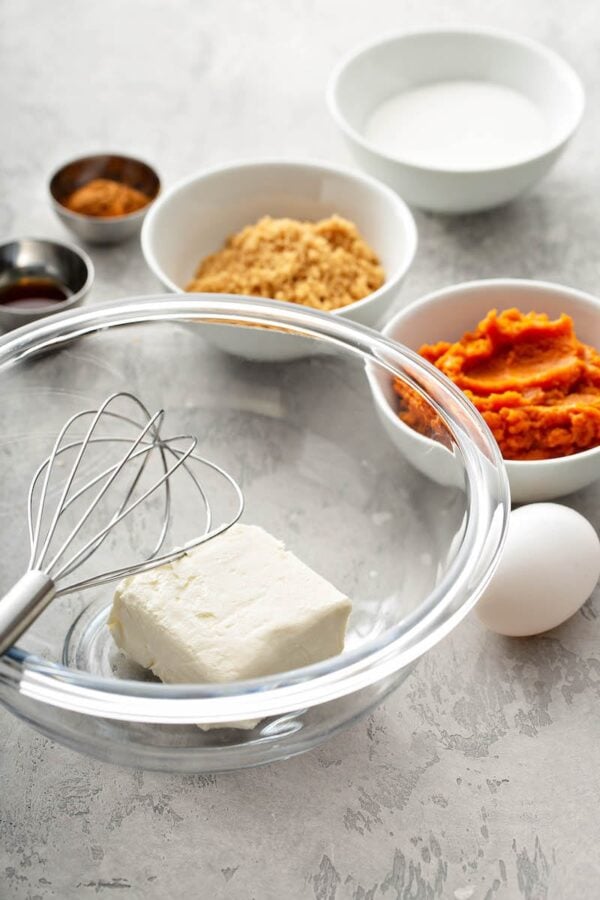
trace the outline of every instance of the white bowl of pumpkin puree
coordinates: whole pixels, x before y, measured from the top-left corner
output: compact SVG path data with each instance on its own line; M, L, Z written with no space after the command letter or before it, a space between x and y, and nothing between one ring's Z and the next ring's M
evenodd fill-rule
M504 456L513 502L529 502L552 499L582 489L600 477L600 299L566 286L530 280L497 279L459 284L428 295L400 311L384 328L384 334L419 353L464 392L482 415L482 428L490 428ZM419 470L439 483L456 484L453 439L442 419L431 413L431 405L422 401L419 394L382 375L369 375L377 407L388 434Z

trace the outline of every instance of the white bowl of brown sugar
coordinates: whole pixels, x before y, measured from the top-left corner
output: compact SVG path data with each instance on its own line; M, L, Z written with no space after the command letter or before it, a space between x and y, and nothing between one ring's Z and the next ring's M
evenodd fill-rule
M258 161L230 164L197 174L167 190L149 212L142 229L142 248L147 264L164 286L171 291L259 297L295 304L375 327L383 321L398 299L400 286L413 260L417 244L416 226L408 207L393 191L368 176L326 164L291 161ZM228 352L255 360L286 360L314 353L315 342L284 333L279 341L267 340L258 327L213 326L210 341Z

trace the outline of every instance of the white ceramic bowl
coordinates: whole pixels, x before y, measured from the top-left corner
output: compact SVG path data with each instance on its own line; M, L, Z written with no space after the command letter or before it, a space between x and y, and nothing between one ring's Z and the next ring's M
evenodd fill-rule
M412 262L416 250L417 236L413 217L404 202L388 188L368 176L323 164L287 161L259 161L229 164L197 174L180 182L162 195L149 212L142 230L142 248L147 264L164 286L174 292L183 292L204 257L220 248L228 236L266 215L315 220L337 213L355 222L363 236L378 254L386 273L385 285L365 298L331 313L373 327L384 318L397 298L400 286ZM252 359L265 360L289 359L315 352L315 342L284 335L274 342L258 330L251 334L247 328L224 327L211 329L211 341L226 351Z
M516 307L526 312L532 310L547 313L552 319L564 312L572 317L578 339L600 348L600 299L572 288L545 282L513 279L497 279L462 283L430 294L400 311L383 329L384 335L416 351L422 344L443 340L456 340L476 325L491 309ZM531 461L505 461L513 502L522 503L548 500L565 495L585 487L600 477L600 447L562 458ZM390 437L418 469L438 483L456 485L458 477L454 457L441 445L417 433L398 418L390 379L380 372L370 372L369 377L379 414Z
M580 80L571 67L552 51L528 39L492 30L451 30L414 31L389 37L352 53L340 63L332 75L328 89L328 107L359 164L372 174L390 185L409 203L421 208L444 213L465 213L493 207L511 200L530 187L544 175L560 155L579 123L584 109L584 93ZM517 91L532 101L542 112L550 126L547 144L541 152L502 167L485 167L463 170L419 165L417 161L388 156L364 137L365 124L369 116L379 104L403 90L428 83L451 80L490 81Z

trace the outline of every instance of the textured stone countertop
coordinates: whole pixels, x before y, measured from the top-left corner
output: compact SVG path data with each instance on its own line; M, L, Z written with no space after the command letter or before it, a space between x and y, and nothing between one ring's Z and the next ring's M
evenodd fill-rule
M265 768L221 776L171 776L119 769L84 758L45 739L7 713L0 712L0 896L5 900L90 897L363 900L508 900L591 900L599 895L600 747L600 591L569 623L542 638L509 642L486 633L472 617L423 659L405 684L367 720L307 755ZM335 60L354 45L388 30L467 23L504 27L543 40L577 66L589 93L586 117L577 138L551 175L529 196L499 211L456 219L416 214L421 246L404 289L405 301L450 282L485 276L530 276L597 291L600 277L600 238L598 144L600 137L600 41L596 5L588 0L533 0L483 4L478 0L284 0L176 0L102 0L5 0L0 7L2 150L0 157L0 239L27 233L66 238L47 202L45 178L57 163L89 150L117 148L155 161L167 185L193 171L234 157L295 156L350 161L324 106L324 85ZM92 251L98 271L92 301L157 291L136 243ZM599 524L600 485L568 500Z

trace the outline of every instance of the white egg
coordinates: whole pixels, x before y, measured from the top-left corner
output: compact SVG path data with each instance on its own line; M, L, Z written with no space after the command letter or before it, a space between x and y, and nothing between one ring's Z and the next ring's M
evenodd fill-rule
M527 636L541 633L559 625L576 612L589 597L600 577L600 540L593 526L581 515L568 507L551 503L540 503L523 506L510 513L507 540L499 566L476 608L477 614L483 624L493 631L506 636Z

